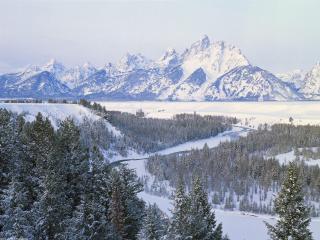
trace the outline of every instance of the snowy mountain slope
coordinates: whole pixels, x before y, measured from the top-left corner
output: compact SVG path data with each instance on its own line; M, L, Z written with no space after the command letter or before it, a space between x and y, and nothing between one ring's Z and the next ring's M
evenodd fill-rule
M19 75L4 75L0 76L0 96L3 97L58 97L69 96L69 88L59 81L55 77L52 73L45 71L40 72L27 78L25 75L20 76Z
M274 75L283 81L289 84L294 88L297 90L299 90L303 84L304 79L305 75L305 73L304 71L300 69L297 69L289 72L276 74L277 75Z
M212 91L217 91L216 99L221 100L251 100L255 101L266 100L271 101L292 100L299 100L300 98L298 94L287 84L283 82L279 79L269 72L260 68L250 65L235 68L230 71L219 78L217 80L211 87ZM210 95L206 95L207 98L211 97Z
M73 68L69 69L68 69L61 74L60 78L62 82L70 88L72 89L77 87L86 82L87 77L88 78L97 72L97 69L89 63L86 63L81 66L77 66Z
M320 99L320 62L317 62L315 66L307 73L306 73L303 84L300 90L300 91L307 99L318 100Z
M202 84L204 84L207 80L207 76L203 69L202 68L198 68L184 81L176 86L174 92L170 97L170 99L172 99L177 100L175 99L184 100L189 100L191 96L193 96L195 92L199 91L199 88L200 90Z
M195 42L181 54L170 48L156 61L147 58L140 54L127 54L115 64L109 63L102 68L95 68L89 63L71 68L67 68L60 63L53 59L42 66L30 66L23 71L17 73L0 75L0 89L2 97L46 97L49 91L40 91L37 87L29 89L25 87L26 80L40 75L44 84L50 91L50 96L63 97L83 97L95 99L142 100L171 100L194 101L241 100L253 101L262 100L301 100L305 94L307 99L320 99L319 71L317 65L305 76L301 70L275 76L262 69L252 67L248 59L244 56L239 48L221 41L212 41L205 35L199 40ZM47 75L47 81L43 80ZM223 81L219 78L224 77Z

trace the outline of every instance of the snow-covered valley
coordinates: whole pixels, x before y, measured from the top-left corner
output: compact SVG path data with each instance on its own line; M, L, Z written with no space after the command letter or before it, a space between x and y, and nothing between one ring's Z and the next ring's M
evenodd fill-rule
M264 102L258 103L236 102L219 102L215 103L201 102L100 102L109 110L114 110L134 113L141 108L144 111L147 117L160 118L170 118L174 115L180 113L191 113L196 112L201 115L222 115L236 117L242 121L236 125L230 130L221 133L214 137L191 141L150 154L139 154L134 151L130 151L126 157L119 155L109 159L113 161L128 159L127 163L129 167L136 170L137 174L140 178L144 178L148 176L149 180L146 184L151 183L153 177L145 168L145 158L155 154L159 154L163 155L186 151L197 148L200 149L206 144L211 148L218 146L221 142L234 140L241 136L246 136L250 131L254 131L259 124L289 123L289 118L292 116L294 124L320 124L320 111L318 111L320 104L316 102ZM275 218L268 215L261 215L237 211L226 211L219 209L215 209L217 221L223 223L224 232L228 234L231 239L240 240L264 240L268 239L267 232L264 221L275 223ZM49 117L52 122L56 124L60 121L70 116L80 122L83 117L95 119L99 119L99 117L86 108L79 105L69 104L13 104L1 103L0 108L5 108L12 111L20 113L26 113L27 120L33 120L36 114L40 112ZM138 195L147 202L157 204L159 208L170 216L172 207L171 200L167 197L161 197L157 195L153 195L145 191ZM311 230L314 235L314 239L320 239L320 218L313 218L311 224ZM293 161L294 155L293 151L275 156L279 162L285 164L289 161ZM109 123L109 129L118 135L123 134L117 129ZM166 182L169 191L173 191ZM129 160L131 159L142 159L140 160Z

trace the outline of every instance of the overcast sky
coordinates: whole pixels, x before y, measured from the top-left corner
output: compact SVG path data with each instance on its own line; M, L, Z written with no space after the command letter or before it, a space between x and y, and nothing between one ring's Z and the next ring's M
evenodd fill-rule
M30 64L43 64L51 58L55 58L68 66L76 65L88 61L97 66L102 66L107 63L116 61L127 52L134 53L139 52L150 58L155 59L159 58L168 47L173 47L180 52L206 33L211 40L224 40L239 47L251 63L274 72L280 72L298 68L308 69L320 59L320 0L188 0L165 0L161 1L151 0L52 0L0 0L0 72L4 72Z

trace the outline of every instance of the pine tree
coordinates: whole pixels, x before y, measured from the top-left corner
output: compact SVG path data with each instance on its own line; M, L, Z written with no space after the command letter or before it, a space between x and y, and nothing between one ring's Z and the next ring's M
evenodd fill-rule
M156 204L152 204L154 205L149 205L147 209L146 210L146 214L143 227L142 234L142 239L149 240L159 240L163 238L166 234L167 225L167 221L164 216L164 215L161 211L157 206Z
M139 180L134 170L129 168L125 165L122 164L119 168L119 173L123 186L123 192L122 192L124 200L125 216L125 229L128 239L132 240L137 239L137 236L142 226L145 208L145 202L136 195L143 190L143 186Z
M68 232L68 238L73 239L118 239L116 235L111 227L111 223L107 217L108 213L109 201L108 195L109 181L109 169L101 167L100 169L93 167L91 171L87 175L85 192L83 193L80 205L77 208L71 221L70 222Z
M138 198L137 194L142 191L142 184L138 180L134 170L128 168L124 165L120 165L118 171L114 170L112 174L111 193L110 192L111 197L110 208L110 219L118 233L123 239L128 239L133 240L137 239L139 233L142 226L144 213L144 202Z
M171 224L169 237L173 239L186 239L209 240L222 240L222 225L220 224L216 228L216 223L215 216L208 201L207 193L205 192L199 177L195 177L193 180L192 189L190 193L186 195L184 185L181 180L178 186L175 194L173 215Z
M125 211L124 200L122 194L122 192L124 192L123 186L119 175L118 172L114 171L112 172L111 183L111 197L109 213L109 218L112 224L118 235L124 237L126 236L125 229Z
M35 168L34 162L29 153L26 149L30 143L24 139L26 139L26 128L24 124L24 120L20 117L15 119L11 119L11 124L7 124L13 126L15 130L7 137L14 138L14 151L12 152L10 157L12 162L11 176L11 180L8 187L1 198L1 205L4 209L1 215L2 229L1 237L8 238L34 238L35 224L38 215L36 209L37 198L38 178L34 176ZM19 122L19 125L15 124Z
M299 180L298 168L296 164L290 163L288 170L287 175L282 186L282 189L279 194L274 203L275 211L279 216L279 220L277 222L275 226L273 226L267 223L266 224L268 228L271 239L276 240L312 240L312 235L308 227L311 220L309 214L309 209L305 206L301 184Z
M89 154L87 148L84 147L80 140L80 130L75 124L73 120L68 118L62 122L57 132L56 147L55 151L58 157L62 159L65 163L66 173L66 181L69 187L68 192L68 198L72 201L72 205L73 211L80 202L81 192L83 192L85 187L84 177L82 175L88 173L90 165L89 162Z
M186 225L188 218L190 204L190 200L186 194L185 191L185 186L181 178L180 179L174 197L174 204L172 214L172 221L170 227L170 237L173 239L179 240L186 239L187 235L186 229Z
M36 214L34 214L34 189L35 185L33 182L32 176L29 173L31 172L32 166L30 166L29 162L21 160L17 159L15 165L16 167L15 172L8 189L5 191L6 195L4 197L2 202L4 209L5 209L1 219L3 223L3 232L0 237L6 238L23 238L30 239L34 238L35 224L35 220ZM17 148L16 151L20 151Z
M26 128L25 145L28 146L25 150L28 154L36 166L36 170L35 174L40 178L44 176L48 157L52 150L53 146L54 134L54 130L49 119L43 117L41 113L37 113L35 120L31 123L27 125L29 126Z
M56 134L54 141L54 147L48 159L44 181L44 194L41 199L40 203L41 215L38 222L37 227L38 238L42 238L46 236L51 239L56 239L64 236L73 213L80 204L82 194L86 185L85 180L85 176L89 171L89 158L86 150L80 142L80 133L78 128L71 119L66 119L61 124Z
M0 218L3 216L6 209L5 202L8 196L8 191L7 191L10 187L10 182L12 182L13 172L15 168L15 164L17 159L19 159L19 153L18 149L20 144L21 133L25 122L22 115L17 115L10 112L4 109L0 109ZM0 219L0 232L1 233L4 221Z
M190 197L191 201L189 222L190 230L190 234L193 239L208 239L221 240L222 236L222 226L220 223L215 230L216 224L215 216L208 201L207 193L205 192L199 177L195 177L193 181L193 186L191 194L190 192Z

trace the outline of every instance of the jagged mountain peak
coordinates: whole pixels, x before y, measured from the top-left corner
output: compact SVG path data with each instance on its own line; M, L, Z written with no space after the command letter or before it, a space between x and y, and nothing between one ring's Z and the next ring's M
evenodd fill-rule
M202 38L192 44L189 51L192 52L197 52L202 51L209 47L211 43L209 37L207 35L203 35Z
M177 54L176 50L173 48L168 48L160 59L159 61L165 61L167 59L173 57L171 56L176 56Z
M41 68L43 71L47 71L52 73L54 74L58 74L62 72L66 69L64 65L56 60L56 59L53 58L49 60L46 64L41 67Z
M276 74L277 77L283 81L287 83L292 85L296 90L300 89L303 84L305 75L305 73L303 70L299 69L295 69L289 72L281 73Z
M82 66L82 68L86 69L95 68L88 60L87 62L85 62Z
M179 61L180 57L178 53L177 53L175 49L171 48L168 48L164 54L162 56L157 62L157 64L161 67L169 67L178 65L181 62Z
M44 65L46 66L51 66L58 65L62 64L55 59L56 58L53 58L49 59L49 61Z
M207 36L202 39L191 45L191 47L185 51L182 55L182 64L185 74L185 78L187 77L200 67L205 71L208 76L209 80L213 81L225 73L236 67L250 64L247 58L241 53L240 49L234 46L229 44L222 41L218 41L210 42Z
M316 64L312 67L310 71L306 73L303 83L302 88L301 86L300 92L305 95L306 98L316 100L320 100L320 62L316 62Z
M140 69L147 68L151 65L152 61L146 58L146 57L139 53L137 54L126 53L118 62L116 66L122 72L131 71L135 69Z

